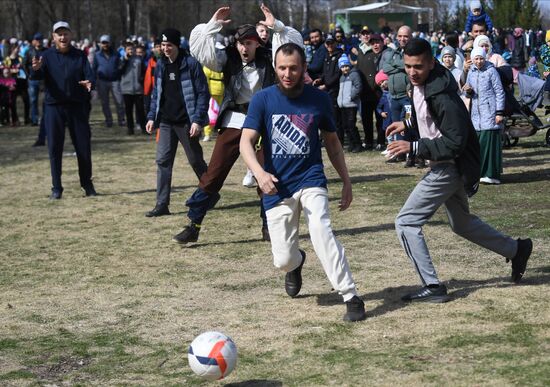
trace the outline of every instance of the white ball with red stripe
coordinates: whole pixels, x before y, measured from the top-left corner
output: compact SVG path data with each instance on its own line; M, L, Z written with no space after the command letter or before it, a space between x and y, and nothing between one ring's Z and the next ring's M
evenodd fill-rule
M188 361L191 368L197 375L209 380L215 380L222 379L230 374L235 367L237 359L237 349L235 344L231 338L219 332L212 331L208 331L196 337L191 344L188 353Z

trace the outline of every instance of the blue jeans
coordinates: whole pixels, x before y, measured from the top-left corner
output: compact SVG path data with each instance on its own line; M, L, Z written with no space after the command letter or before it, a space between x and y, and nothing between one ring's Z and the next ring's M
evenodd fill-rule
M405 118L405 106L407 105L411 105L411 101L408 97L394 98L392 96L391 101L391 116L392 122L396 122L401 121Z
M39 118L38 104L39 96L40 80L28 80L28 91L30 99L31 111L31 122L34 124L38 124Z

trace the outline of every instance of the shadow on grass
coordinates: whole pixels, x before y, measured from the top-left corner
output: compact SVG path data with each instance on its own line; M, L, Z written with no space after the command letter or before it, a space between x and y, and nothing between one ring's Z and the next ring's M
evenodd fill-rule
M506 184L519 183L526 183L550 180L550 168L539 170L527 171L519 173L507 173L502 176L502 182Z
M411 175L403 174L377 174L379 175L359 176L350 176L351 183L353 184L365 182L373 182L404 177L408 177ZM341 178L331 178L327 180L329 184L341 183Z
M156 192L156 188L150 188L152 189L147 189L132 191L126 191L111 193L101 193L101 196L107 196L130 195L136 195L150 193L154 193ZM191 185L187 186L181 186L173 187L171 188L171 192L181 192L185 190L190 189L195 187L195 185Z
M259 380L251 380L240 382L225 384L224 383L224 387L279 387L283 386L283 382L276 380L267 380L261 379L263 380L257 379Z
M550 283L550 266L545 266L528 269L525 276L519 285L510 282L510 276L501 277L497 277L481 280L469 280L453 279L446 281L446 285L452 290L448 294L451 298L451 302L458 299L467 297L471 294L481 289L490 288L505 288L517 286L534 286L546 284ZM401 296L419 289L419 286L399 286L397 287L389 287L376 292L368 293L359 296L366 302L367 318L380 316L410 305L411 304L401 301ZM342 304L342 299L340 295L336 293L329 293L325 294L307 295L300 296L304 298L316 296L318 305L323 306L332 306ZM371 310L367 301L373 301L376 300L383 300L382 304Z

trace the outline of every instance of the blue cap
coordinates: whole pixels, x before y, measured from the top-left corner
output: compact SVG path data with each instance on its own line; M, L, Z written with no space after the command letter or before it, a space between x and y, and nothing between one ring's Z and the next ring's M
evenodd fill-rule
M43 37L42 33L38 32L33 35L33 40L40 40L40 41L44 39L44 35Z
M338 67L340 68L344 66L350 66L351 68L351 63L347 55L345 54L344 54L339 58L338 63Z

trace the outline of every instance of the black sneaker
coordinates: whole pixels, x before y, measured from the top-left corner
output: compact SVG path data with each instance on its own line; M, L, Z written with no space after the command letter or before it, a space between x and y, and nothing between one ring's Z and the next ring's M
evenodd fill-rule
M157 217L167 215L171 215L168 206L164 205L161 205L157 204L154 208L153 210L146 212L145 216L148 217Z
M424 302L441 303L447 302L451 299L447 294L447 289L445 285L442 284L437 287L431 288L426 286L415 292L406 295L401 298L402 301L409 302Z
M533 245L532 240L529 238L524 240L520 239L517 240L518 244L517 252L512 261L512 274L511 279L516 284L520 282L525 272L528 260L532 252Z
M421 169L426 168L427 166L426 161L424 159L418 158L416 164L416 168Z
M299 250L302 256L302 261L300 265L295 269L287 273L285 279L285 289L287 294L291 297L296 297L301 290L302 282L302 278L301 274L302 268L305 262L306 254L303 250Z
M33 147L45 146L45 140L41 140L39 139L35 141L32 146Z
M270 242L270 236L269 231L267 226L263 226L261 230L262 237L262 241L265 241Z
M415 166L415 158L413 157L407 157L406 162L404 166L406 168L410 168Z
M171 239L175 242L182 244L186 244L192 242L197 242L200 230L200 226L194 223L191 223L183 229L179 234L176 235Z
M361 321L366 318L366 314L364 306L364 302L357 296L355 296L344 304L346 304L347 311L343 318L344 321L351 322Z
M353 146L353 147L351 151L353 153L359 153L363 151L363 147L360 145L357 145Z
M94 197L98 195L93 185L91 185L87 187L83 187L84 191L85 191L85 196L88 197Z

